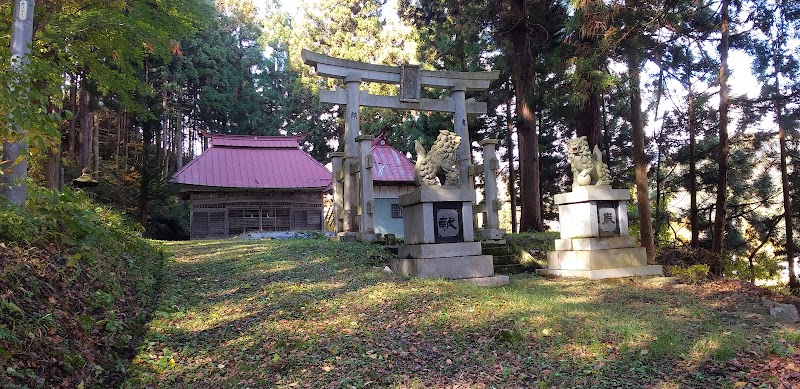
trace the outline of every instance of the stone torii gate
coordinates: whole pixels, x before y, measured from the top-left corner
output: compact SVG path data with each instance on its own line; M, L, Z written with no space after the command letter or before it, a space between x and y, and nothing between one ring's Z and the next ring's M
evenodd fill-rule
M302 56L304 63L313 67L319 76L344 80L345 89L321 90L320 102L345 106L344 153L332 153L334 176L334 215L337 237L371 242L375 238L374 220L372 214L373 195L372 190L370 143L372 137L360 135L360 106L426 111L452 112L454 116L454 132L463 139L457 152L460 187L473 189L473 181L470 176L471 156L467 114L486 114L488 104L465 99L466 91L479 91L488 89L491 82L498 78L500 72L463 72L422 70L418 65L386 66L336 58L303 49ZM374 82L400 85L400 94L394 96L374 95L360 89L361 82ZM449 89L450 96L443 99L428 99L420 97L421 87ZM487 202L485 212L496 212L495 203ZM495 229L499 226L488 226Z

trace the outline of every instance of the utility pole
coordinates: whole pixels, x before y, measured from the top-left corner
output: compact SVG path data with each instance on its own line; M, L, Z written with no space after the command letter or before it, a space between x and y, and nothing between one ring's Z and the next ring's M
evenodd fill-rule
M3 169L11 168L11 173L3 176L4 185L0 194L8 199L13 205L24 205L26 198L26 185L24 181L27 176L27 159L25 155L28 149L23 138L12 143L5 139L3 146ZM11 38L11 57L12 69L18 72L22 71L22 66L29 63L30 46L32 42L33 30L34 0L14 0L14 17ZM16 85L12 87L28 87L26 86Z

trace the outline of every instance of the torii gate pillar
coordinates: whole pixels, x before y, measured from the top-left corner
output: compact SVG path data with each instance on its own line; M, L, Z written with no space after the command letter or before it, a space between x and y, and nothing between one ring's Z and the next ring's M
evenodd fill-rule
M454 101L454 129L457 135L461 137L462 141L457 151L458 164L459 170L459 180L461 188L470 189L474 189L474 184L469 174L469 167L472 163L471 158L471 141L469 135L465 95L466 91L466 87L462 85L455 85L451 90L451 97Z
M350 75L345 78L346 98L345 137L344 150L345 155L342 166L344 172L343 199L343 221L342 223L343 231L348 232L355 231L357 226L356 219L355 210L359 201L359 197L358 178L352 173L353 167L359 162L359 149L355 138L360 135L360 96L359 89L362 79L357 76Z
M341 162L341 169L337 171L338 161L335 165L334 177L343 181L342 186L334 185L334 199L341 198L341 223L335 223L337 236L344 240L362 240L369 241L374 234L374 227L369 214L372 194L371 173L366 171L371 162L367 142L360 153L357 138L360 134L359 109L361 105L372 107L454 113L454 131L463 139L457 152L460 188L474 190L474 184L470 176L471 156L471 141L469 136L467 114L487 114L487 103L466 100L466 92L486 90L500 76L498 71L480 72L436 71L424 70L415 65L391 66L372 64L342 59L303 50L301 55L305 64L313 67L319 76L343 80L345 89L320 90L320 102L345 106L344 155ZM362 82L373 82L400 85L400 95L373 95L359 89ZM449 90L451 96L440 99L423 98L420 93L421 87ZM337 196L337 190L343 190L342 196ZM337 219L340 212L335 212Z

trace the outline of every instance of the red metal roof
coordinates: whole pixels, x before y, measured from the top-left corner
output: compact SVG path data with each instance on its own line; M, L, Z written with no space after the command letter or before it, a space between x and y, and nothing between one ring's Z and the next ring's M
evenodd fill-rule
M383 137L379 135L372 141L373 173L373 181L378 182L405 183L414 184L414 164L403 154L389 145Z
M304 137L226 135L218 134L206 134L210 139L210 147L204 152L173 175L171 182L186 185L232 188L254 188L269 189L292 188L315 188L322 189L329 185L332 179L331 172L299 147L299 142Z

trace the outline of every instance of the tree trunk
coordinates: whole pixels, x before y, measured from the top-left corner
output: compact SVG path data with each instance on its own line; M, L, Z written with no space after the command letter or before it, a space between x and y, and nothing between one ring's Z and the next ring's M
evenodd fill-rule
M86 82L82 82L80 90L80 144L79 165L79 169L88 168L92 168L92 137L93 133L92 122L92 117L90 109L90 104L91 96Z
M119 171L120 161L120 157L122 138L122 112L115 112L114 118L115 128L115 142L114 153L115 169Z
M92 174L95 179L99 178L100 162L100 154L99 150L100 146L100 121L98 117L99 116L97 112L92 114L93 134L93 170Z
M61 162L60 164L61 155L60 146L47 147L47 156L44 164L45 184L46 188L51 189L61 189L61 177L60 173L61 169Z
M517 215L516 192L516 177L514 163L514 145L512 136L513 134L513 122L511 119L511 101L506 102L507 133L506 138L507 155L509 176L508 188L511 211L511 233L517 233Z
M636 52L639 49L634 46L631 50L635 52L628 54L628 68L630 80L630 123L632 128L633 138L636 191L641 243L646 250L648 263L654 263L655 255L655 248L652 227L652 222L648 191L647 168L647 160L645 152L645 137L641 107L640 78L640 61Z
M176 171L181 170L183 166L183 148L184 138L182 120L182 115L179 109L176 114L176 167Z
M48 147L46 158L44 164L45 186L49 189L61 189L61 177L60 173L61 169L61 143L58 141L56 145ZM56 111L56 107L51 103L49 108L50 114L54 114Z
M607 113L605 96L601 94L601 105L602 125L603 139L604 145L603 162L610 167L611 163L610 152L611 139L611 135L608 128L608 118Z
M142 160L140 168L140 191L137 218L137 220L146 230L147 226L148 212L147 208L149 193L150 172L149 161L149 149L152 138L152 128L156 122L152 119L147 119L142 125ZM149 64L145 60L145 81L149 86Z
M728 161L729 149L727 128L728 124L728 106L729 102L728 69L729 28L730 24L729 5L730 0L722 0L721 7L721 28L722 38L719 46L720 58L720 70L719 74L720 86L719 117L719 130L718 175L717 189L712 241L712 253L721 254L724 246L726 206L728 181ZM722 268L712 269L712 273L716 275L722 275Z
M147 228L148 208L147 209L149 193L150 173L149 159L150 151L150 145L152 141L153 128L156 122L149 120L142 125L142 134L143 138L142 143L142 161L140 169L141 179L138 211L137 220L143 227Z
M164 131L164 121L160 119L158 128L154 128L154 132L151 133L153 138L152 138L154 149L154 153L153 157L155 168L160 170L161 163L162 159L162 153L163 149L161 145L162 139L162 135Z
M538 135L533 108L528 101L528 97L533 95L532 64L533 64L528 37L530 31L526 23L525 0L510 0L510 14L518 18L517 22L508 34L513 47L512 62L514 70L514 82L516 102L518 145L519 149L521 206L520 231L543 231L543 227L541 198Z
M687 77L687 85L689 85L688 104L688 124L687 129L689 133L689 171L688 178L689 182L690 208L690 215L689 220L691 231L691 241L690 246L693 248L699 248L699 218L697 200L696 144L696 115L694 103L693 91L691 85L691 66L690 64L689 73Z
M661 179L662 181L661 173L662 157L661 144L663 131L662 127L662 132L656 137L654 133L654 140L656 144L656 148L655 181L655 217L653 218L654 230L654 242L656 238L656 235L661 229L663 225L661 209L663 205L662 200L663 192L662 194Z
M158 150L157 161L160 161L160 165L162 176L166 176L169 157L168 135L170 126L170 121L168 105L168 98L165 85L166 83L166 77L162 75L161 96L161 102L162 114L161 127L160 131L157 135L156 143Z
M72 159L75 157L77 153L76 121L78 120L78 75L75 74L71 76L72 85L71 83L69 95L70 97L70 107L72 114L69 124L68 133L68 153Z
M775 113L779 131L780 163L782 187L786 241L785 246L789 276L789 287L791 292L796 295L800 290L800 286L795 271L795 254L793 236L792 198L791 196L787 162L788 154L786 136L786 126L783 114L784 104L780 81L780 64L784 61L780 58L779 49L779 45L773 48L773 61L775 68L775 87L776 91L775 108Z
M602 146L601 117L602 96L594 87L590 87L587 98L577 115L576 120L576 136L586 136L588 141L590 150L593 150L595 145Z
M195 155L194 150L194 145L197 140L197 136L196 121L190 117L191 127L188 128L189 136L188 151L189 155L189 161L193 160Z
M173 126L172 125L172 121L169 117L169 111L166 111L165 114L166 118L163 122L162 131L162 142L161 169L161 176L165 178L168 174L170 157L171 155L171 141L172 137L171 134Z
M129 150L130 138L130 134L128 114L127 112L124 112L123 117L123 128L124 136L123 134L124 142L123 146L124 150L124 158L123 167L124 171L128 171Z

